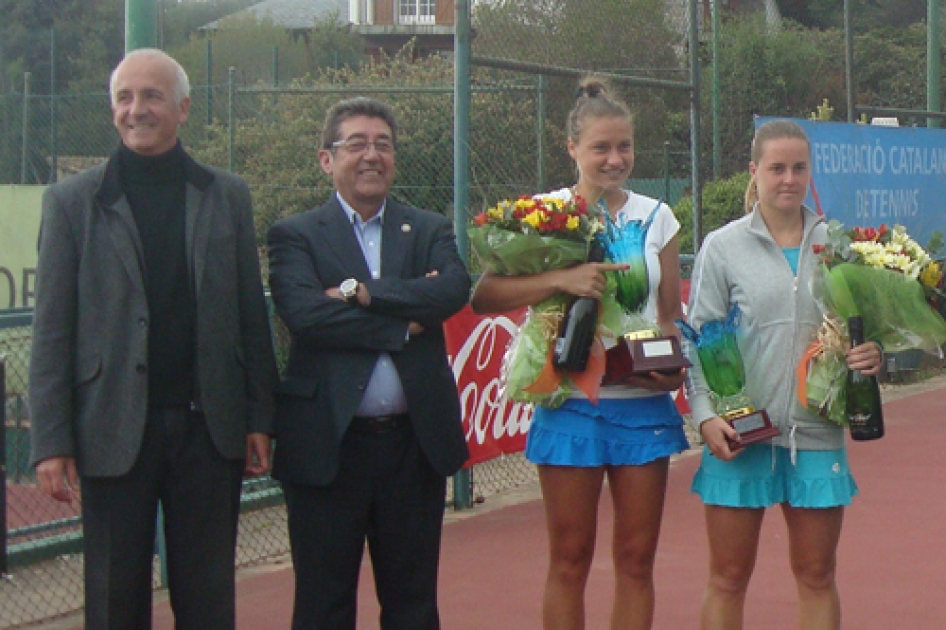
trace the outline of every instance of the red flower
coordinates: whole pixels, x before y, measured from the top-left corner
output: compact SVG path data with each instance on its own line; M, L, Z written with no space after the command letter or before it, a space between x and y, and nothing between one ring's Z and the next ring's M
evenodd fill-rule
M478 226L482 226L489 222L489 218L486 212L482 212L478 214L473 218L474 223Z
M547 223L552 231L559 231L564 229L568 219L568 215L564 213L551 213Z
M574 213L577 215L582 216L587 214L587 202L584 198L580 196L576 196L574 200L576 208Z
M820 254L824 252L825 250L825 245L816 244L812 246L812 249L815 254Z

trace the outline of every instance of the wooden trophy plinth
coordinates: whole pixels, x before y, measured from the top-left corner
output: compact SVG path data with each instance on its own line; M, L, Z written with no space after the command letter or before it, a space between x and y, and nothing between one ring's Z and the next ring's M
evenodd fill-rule
M730 450L737 450L745 446L767 440L780 435L780 430L772 424L765 410L756 410L751 407L745 407L722 415L721 417L733 427L739 435L740 441L729 440Z
M615 346L606 352L606 372L601 385L609 385L621 383L633 375L645 376L652 372L671 374L677 373L680 369L690 367L692 363L683 355L678 338L670 336L659 336L653 331L640 331L624 335Z

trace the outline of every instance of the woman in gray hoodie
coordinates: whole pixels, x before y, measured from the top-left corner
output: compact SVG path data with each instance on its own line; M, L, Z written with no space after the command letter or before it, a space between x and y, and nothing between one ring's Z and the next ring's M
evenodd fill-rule
M739 344L746 370L746 392L757 408L764 408L781 434L768 441L734 449L731 441L739 442L735 429L717 415L696 356L687 381L693 422L705 442L701 465L693 481L693 490L703 499L710 550L710 574L701 614L702 630L742 629L745 595L754 566L765 508L778 503L788 527L790 560L799 593L799 627L809 630L840 629L840 602L835 580L836 551L841 531L844 507L858 491L848 466L842 428L803 408L796 398L795 368L816 333L822 317L810 291L810 280L818 262L811 246L825 243L826 227L822 218L803 205L811 176L810 142L799 124L778 119L759 126L753 141L749 168L752 178L747 195L747 215L709 234L696 258L688 314L690 324L697 329L710 320L724 320L734 305L742 311ZM847 351L848 367L872 375L881 365L881 349L871 341Z

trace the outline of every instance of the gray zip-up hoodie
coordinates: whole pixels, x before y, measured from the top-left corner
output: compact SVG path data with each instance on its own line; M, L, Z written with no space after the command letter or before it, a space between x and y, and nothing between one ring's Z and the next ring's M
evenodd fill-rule
M732 305L737 304L742 312L742 322L737 336L746 371L748 396L756 407L766 409L771 420L782 432L772 443L794 449L813 450L835 450L845 445L841 427L802 407L796 395L796 368L804 352L816 336L822 317L811 293L811 278L818 262L811 246L825 243L827 229L823 219L807 208L803 208L805 224L799 256L797 277L793 274L784 254L772 237L756 205L752 213L708 234L696 259L691 284L687 321L698 330L707 321L725 319ZM686 342L686 351L694 365L688 373L687 390L693 424L696 428L716 414L694 349Z

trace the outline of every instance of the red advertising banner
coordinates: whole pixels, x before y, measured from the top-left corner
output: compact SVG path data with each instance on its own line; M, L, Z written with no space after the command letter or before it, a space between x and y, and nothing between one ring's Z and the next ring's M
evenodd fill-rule
M478 316L467 306L444 324L447 350L459 391L463 422L470 455L467 466L490 460L504 454L519 452L525 449L525 440L531 423L532 409L530 405L509 401L500 393L500 371L505 350L525 317L526 309L492 316ZM688 413L689 409L682 388L673 395L681 413ZM685 306L689 295L689 280L682 280L681 297Z
M507 400L500 393L500 369L506 348L525 317L526 309L500 315L478 316L467 306L447 321L444 326L447 350L458 387L465 431L470 454L467 466L492 459L504 454L522 451L525 447L525 438L531 423L532 406Z

